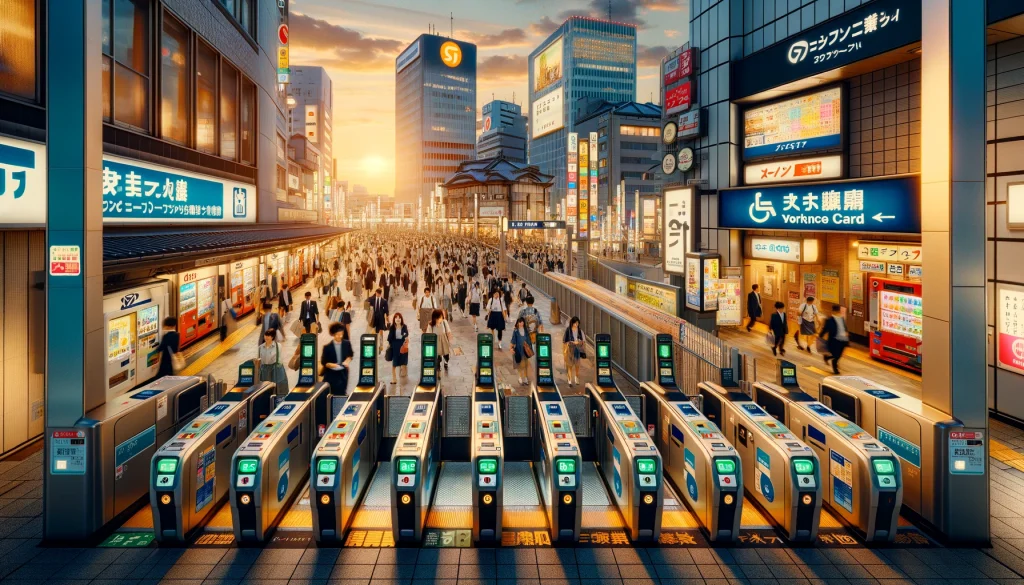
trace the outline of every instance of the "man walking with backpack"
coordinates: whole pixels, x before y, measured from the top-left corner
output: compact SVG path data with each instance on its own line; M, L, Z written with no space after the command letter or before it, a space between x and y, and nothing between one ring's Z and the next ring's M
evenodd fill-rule
M543 331L543 325L540 313L534 306L535 298L528 292L525 298L526 307L522 308L517 316L525 321L527 331L529 335L532 344L536 344L536 334Z

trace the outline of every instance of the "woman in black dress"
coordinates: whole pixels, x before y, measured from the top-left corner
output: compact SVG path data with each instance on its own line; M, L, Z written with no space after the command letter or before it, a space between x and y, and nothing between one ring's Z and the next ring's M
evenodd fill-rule
M400 374L404 377L407 375L408 353L409 331L407 326L401 313L396 313L393 317L387 338L388 348L391 353L391 384L396 384L397 379L395 371L401 368ZM405 353L401 352L404 345L405 347Z

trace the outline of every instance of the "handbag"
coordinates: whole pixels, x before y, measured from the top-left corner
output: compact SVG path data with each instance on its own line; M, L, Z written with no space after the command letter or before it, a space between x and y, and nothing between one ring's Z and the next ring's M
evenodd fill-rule
M385 354L385 360L389 362L393 360L393 350L390 346L386 349Z
M288 365L289 369L295 371L299 371L300 361L300 357L297 352L289 361Z
M767 334L766 332L765 340L768 346L773 347L774 347L776 342L775 335L773 332L768 332Z
M828 345L825 339L821 337L817 337L815 343L816 350L820 354L825 354L829 353L828 349Z
M409 338L407 337L404 342L400 349L400 353L405 354L407 354L409 350Z
M304 333L304 327L301 320L294 321L289 329L293 334L298 337Z
M171 354L171 363L172 369L174 373L178 373L182 371L186 366L186 362L184 357L179 352L175 352Z
M523 347L523 355L528 359L533 357L534 353L533 349L529 344L524 342Z

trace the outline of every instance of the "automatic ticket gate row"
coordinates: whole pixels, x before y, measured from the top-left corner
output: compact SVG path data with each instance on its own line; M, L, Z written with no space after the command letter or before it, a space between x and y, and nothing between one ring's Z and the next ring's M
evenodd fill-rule
M821 473L821 493L823 501L846 524L853 527L868 541L890 541L895 538L903 492L902 473L895 454L881 442L854 423L839 415L799 388L796 365L780 359L778 380L782 383L755 382L752 386L753 400L772 417L794 430L827 466Z
M231 456L245 439L250 425L255 425L268 416L273 405L275 385L269 382L255 382L255 365L251 361L241 364L237 384L216 403L207 409L157 450L152 459L150 474L150 501L155 539L161 543L184 543L194 528L201 526L212 516L228 492L228 483L222 480L218 482L217 477L226 478L230 476Z
M48 462L44 518L48 524L43 529L49 540L72 539L95 533L138 503L149 493L150 461L156 449L209 405L210 389L205 379L198 377L165 376L143 387L119 397L91 410L70 427L47 427L46 458Z
M321 428L325 430L330 418L330 385L317 379L317 335L305 334L300 337L299 379L295 388L286 395L274 411L252 432L232 457L230 479L230 502L234 535L238 542L263 542L284 516L295 497L302 492L309 471L315 439Z

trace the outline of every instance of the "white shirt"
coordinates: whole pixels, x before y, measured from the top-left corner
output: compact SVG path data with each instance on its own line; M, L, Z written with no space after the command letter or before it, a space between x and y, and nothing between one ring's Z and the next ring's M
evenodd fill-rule
M848 341L848 331L845 322L845 318L840 316L836 316L835 318L837 326L836 339L840 341Z
M268 346L264 343L259 346L259 357L261 365L271 365L279 362L279 345L275 342Z

